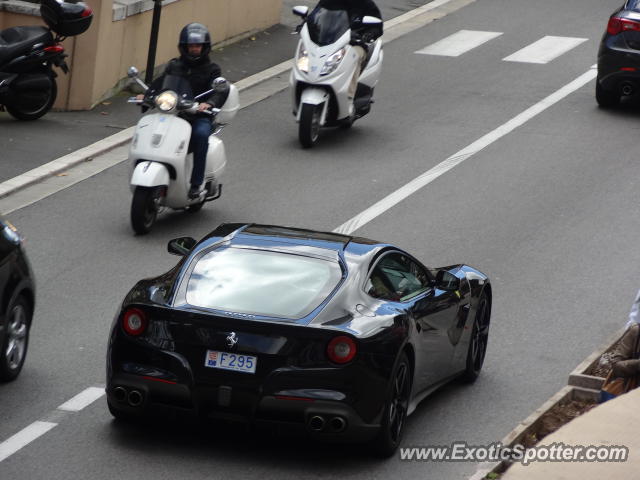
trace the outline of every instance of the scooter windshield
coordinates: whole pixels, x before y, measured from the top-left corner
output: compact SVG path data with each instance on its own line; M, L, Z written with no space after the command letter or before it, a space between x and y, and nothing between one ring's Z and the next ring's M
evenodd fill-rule
M164 78L161 89L161 91L171 90L177 93L180 97L185 99L192 100L194 96L189 81L185 78L181 76L177 75L167 74Z
M307 24L311 41L320 46L324 46L332 44L349 30L350 26L349 16L347 11L338 9L329 9L321 7L316 7L307 18Z

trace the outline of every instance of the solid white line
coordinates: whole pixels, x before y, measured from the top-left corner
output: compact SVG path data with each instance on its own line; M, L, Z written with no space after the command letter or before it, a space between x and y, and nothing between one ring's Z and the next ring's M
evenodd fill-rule
M0 462L1 462L22 448L46 433L57 425L56 423L39 421L36 421L0 444Z
M449 171L489 145L503 137L586 84L597 76L597 70L591 69L555 92L458 152L397 190L335 229L336 233L350 234L383 213L445 173Z
M104 388L93 387L89 387L58 407L56 409L66 411L77 412L81 410L103 396L105 393Z
M456 57L473 49L501 35L503 32L474 31L469 30L461 30L414 53L421 54Z
M503 59L505 61L528 63L544 64L549 62L559 56L574 48L587 40L586 38L561 37L555 36L546 36L541 39L526 47Z

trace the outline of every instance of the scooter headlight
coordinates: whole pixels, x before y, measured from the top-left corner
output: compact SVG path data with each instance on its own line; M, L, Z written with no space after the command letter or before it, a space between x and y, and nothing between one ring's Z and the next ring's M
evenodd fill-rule
M164 112L168 112L174 109L178 102L178 96L175 92L171 91L166 91L158 95L155 99L155 104L160 110Z
M346 50L345 48L341 48L341 49L332 54L326 61L319 75L327 75L331 73L336 70L339 65L344 57Z
M309 73L309 60L308 51L304 47L303 43L300 43L296 60L297 67L301 72L305 73Z

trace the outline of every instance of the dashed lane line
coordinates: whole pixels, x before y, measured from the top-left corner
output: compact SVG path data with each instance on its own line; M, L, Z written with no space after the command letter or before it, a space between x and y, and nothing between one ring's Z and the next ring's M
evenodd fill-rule
M335 233L350 234L366 224L438 178L525 123L583 86L595 78L597 74L597 66L593 65L589 70L555 92L469 145L451 156L436 166L425 172L335 229Z

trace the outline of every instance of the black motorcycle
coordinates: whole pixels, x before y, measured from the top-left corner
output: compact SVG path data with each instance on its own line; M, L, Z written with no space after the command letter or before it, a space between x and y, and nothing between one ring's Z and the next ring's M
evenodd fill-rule
M40 9L41 15L48 26L21 26L0 30L0 111L5 109L18 120L34 120L41 117L51 109L56 99L57 94L56 73L53 69L54 64L66 74L69 70L65 60L67 56L61 42L67 37L81 34L89 28L93 17L92 10L83 2L65 2L61 0L42 0Z

